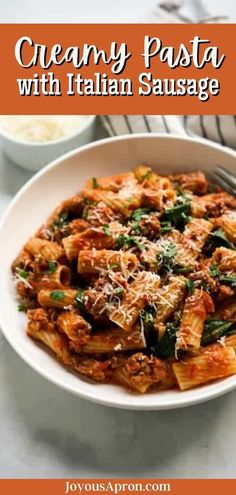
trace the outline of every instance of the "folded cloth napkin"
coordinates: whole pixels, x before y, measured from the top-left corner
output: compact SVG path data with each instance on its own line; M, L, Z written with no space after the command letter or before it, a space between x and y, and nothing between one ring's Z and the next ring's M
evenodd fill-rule
M224 146L228 146L236 149L236 116L204 116L200 115L196 116L156 115L105 115L100 117L107 131L110 136L120 135L129 133L158 132L172 133L182 135L196 136L212 140L217 142ZM227 18L224 16L215 15L206 9L205 4L202 0L161 0L157 4L148 21L155 21L159 23L178 23L182 22L189 23L195 23L226 22Z

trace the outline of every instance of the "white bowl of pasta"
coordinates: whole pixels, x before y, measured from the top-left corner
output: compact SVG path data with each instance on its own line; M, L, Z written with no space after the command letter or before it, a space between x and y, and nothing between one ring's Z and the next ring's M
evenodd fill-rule
M81 397L106 405L128 409L155 410L187 406L216 397L236 387L235 286L235 218L236 200L222 191L209 191L213 169L219 163L231 171L235 169L236 153L203 140L164 135L140 134L107 139L83 147L67 154L53 162L31 179L16 196L3 217L0 228L1 253L0 304L0 321L2 331L13 348L32 368L57 385Z

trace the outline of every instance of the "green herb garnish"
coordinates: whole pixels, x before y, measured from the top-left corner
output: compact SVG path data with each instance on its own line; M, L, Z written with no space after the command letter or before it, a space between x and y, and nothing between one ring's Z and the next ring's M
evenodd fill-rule
M120 265L118 264L110 264L109 266L108 264L108 269L113 270L119 269Z
M18 274L20 278L27 279L31 274L32 276L32 273L19 268L17 270L17 274Z
M92 178L92 181L93 189L98 189L99 187L99 185L96 178Z
M152 170L148 170L142 177L142 181L144 181L148 179L152 176L153 172Z
M218 265L211 265L209 271L210 271L210 275L213 277L218 277L219 275L219 270L217 266Z
M108 236L110 236L109 225L108 224L104 224L103 227L103 232Z
M21 312L26 312L27 311L27 307L22 303L21 302L18 306L18 311Z
M139 208L135 210L134 210L131 216L131 218L137 222L140 221L143 216L146 215L150 214L151 210L150 208Z
M150 336L152 333L154 328L154 324L156 312L156 310L153 305L149 305L141 311L140 318L144 327L145 334L147 338L150 338Z
M157 262L160 268L160 269L169 271L170 270L174 267L175 263L175 257L177 253L177 248L175 244L170 242L170 243L165 246L162 252L157 255Z
M138 222L133 222L133 224L132 222L130 226L132 230L133 231L134 231L136 235L140 235L141 232Z
M48 263L48 269L44 271L43 270L43 274L51 274L55 272L56 270L56 262L51 260Z
M177 252L177 248L175 244L173 243L169 243L169 245L167 245L163 252L163 258L164 262L169 260L176 256Z
M79 289L74 299L74 301L78 309L83 310L85 309L84 302L84 291L83 289Z
M122 294L124 292L124 288L122 287L118 287L114 289L114 293L120 295L118 294Z
M90 205L95 204L95 202L90 200L89 198L85 197L83 200L84 205L86 206Z
M65 298L65 294L64 291L55 290L50 292L50 298L55 301L63 300Z
M120 234L117 239L117 243L119 247L126 247L135 246L139 248L141 251L144 247L144 244L139 241L135 236L130 236L126 234Z
M68 212L63 212L59 214L57 219L56 219L52 225L52 228L55 230L61 229L67 226L69 222L69 219Z

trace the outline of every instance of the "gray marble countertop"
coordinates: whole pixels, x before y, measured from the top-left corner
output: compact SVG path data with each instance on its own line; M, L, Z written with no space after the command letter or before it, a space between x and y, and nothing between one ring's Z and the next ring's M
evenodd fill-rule
M148 413L123 411L105 407L85 401L57 388L38 375L25 364L9 346L0 332L0 436L1 440L0 461L0 478L34 477L138 477L235 478L236 426L236 391L208 403L180 410ZM155 6L155 1L123 0L111 4L110 0L88 0L84 2L72 0L68 3L58 0L47 2L47 9L44 9L46 2L42 0L38 3L25 0L0 0L0 22L56 22L60 21L67 22L71 20L79 22L106 22L138 20L147 13L147 9ZM30 174L13 165L3 155L0 148L0 213L4 210L9 201L30 176ZM225 0L223 12L235 17L235 0ZM214 8L216 13L222 13L222 0L208 0L207 5Z

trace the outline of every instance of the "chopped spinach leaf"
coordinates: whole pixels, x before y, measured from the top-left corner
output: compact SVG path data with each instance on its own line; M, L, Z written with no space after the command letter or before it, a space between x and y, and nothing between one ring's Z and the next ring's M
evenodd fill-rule
M142 311L140 315L140 318L144 327L145 336L146 336L149 340L154 329L154 325L156 310L153 305L150 305L145 308Z
M103 231L108 237L110 234L109 225L108 224L104 224L103 227Z
M173 230L173 228L170 221L162 221L161 223L160 221L161 229L160 227L160 231L163 235L163 233L167 233Z
M222 246L226 247L230 249L235 249L235 247L227 238L223 230L219 229L209 235L209 240L211 244L212 242L214 248Z
M233 325L233 323L229 321L223 320L219 320L213 318L205 321L201 342L201 345L207 345L219 339L226 334L227 334L228 331L232 329Z
M170 222L171 226L172 226L180 230L182 230L186 224L190 221L191 207L191 201L189 198L185 198L185 196L182 196L178 198L175 206L167 208L163 214L161 220L161 221Z
M230 286L234 291L236 294L236 275L221 275L219 278L220 282L227 285L231 285Z
M186 279L185 282L186 287L188 291L188 295L190 296L194 294L195 289L194 282L192 280L188 279Z
M186 266L181 266L177 264L173 266L173 272L177 274L187 274L192 272L193 270L193 268Z
M176 334L179 328L179 322L175 321L173 322L168 322L166 326L166 330L164 334L160 339L156 345L152 348L153 353L158 357L166 359L174 356L175 354Z

